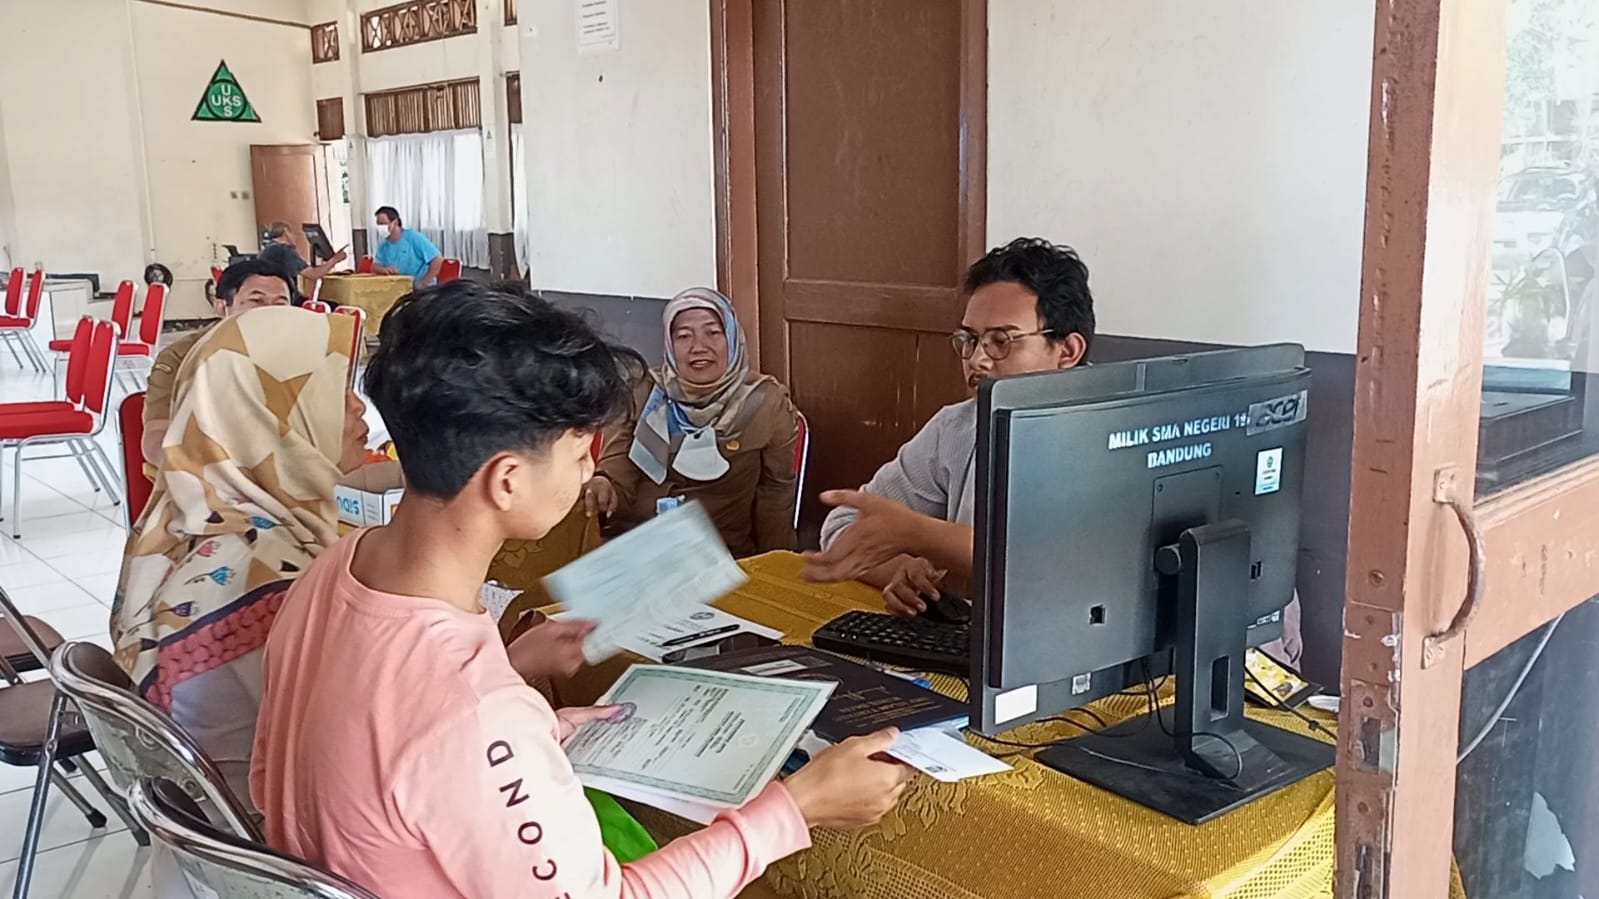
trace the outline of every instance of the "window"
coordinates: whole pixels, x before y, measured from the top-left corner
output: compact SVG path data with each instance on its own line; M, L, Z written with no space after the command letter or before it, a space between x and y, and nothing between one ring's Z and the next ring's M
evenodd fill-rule
M398 210L406 227L417 229L435 243L446 257L458 258L469 267L488 268L487 230L483 206L484 180L482 135L476 129L389 136L367 141L369 206L391 205ZM372 242L374 248L381 237L374 232ZM372 208L363 212L371 216Z

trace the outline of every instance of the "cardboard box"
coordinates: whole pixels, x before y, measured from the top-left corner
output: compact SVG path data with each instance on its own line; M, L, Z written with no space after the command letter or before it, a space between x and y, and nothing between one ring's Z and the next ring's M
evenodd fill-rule
M403 494L403 478L399 463L394 461L385 461L366 465L339 480L335 489L335 497L340 523L356 527L383 525L388 523Z

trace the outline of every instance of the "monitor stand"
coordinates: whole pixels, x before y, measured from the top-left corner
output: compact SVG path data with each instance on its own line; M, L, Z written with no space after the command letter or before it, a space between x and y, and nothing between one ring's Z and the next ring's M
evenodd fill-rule
M1157 571L1178 578L1178 625L1173 668L1177 682L1173 722L1168 725L1155 716L1141 716L1093 734L1064 742L1037 754L1040 763L1188 823L1200 824L1333 765L1334 746L1244 717L1243 679L1252 559L1250 533L1242 522L1230 520L1183 530L1176 545L1163 547L1156 555Z

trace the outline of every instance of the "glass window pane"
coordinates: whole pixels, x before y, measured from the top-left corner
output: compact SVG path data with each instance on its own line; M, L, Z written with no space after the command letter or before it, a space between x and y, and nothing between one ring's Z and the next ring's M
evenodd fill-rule
M1599 450L1599 341L1594 340L1599 299L1599 203L1599 0L1510 0L1504 120L1485 333L1485 364L1480 426L1478 497L1487 495Z
M1599 704L1593 700L1599 689L1599 601L1597 597L1575 608L1558 621L1537 630L1466 672L1461 709L1461 751L1476 745L1457 768L1454 846L1467 897L1502 899L1575 899L1599 896Z

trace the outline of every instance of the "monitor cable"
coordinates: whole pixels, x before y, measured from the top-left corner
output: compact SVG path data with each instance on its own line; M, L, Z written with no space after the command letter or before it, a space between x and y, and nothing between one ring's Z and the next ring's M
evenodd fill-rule
M1457 766L1462 763L1486 740L1529 676L1545 650L1554 632L1565 616L1564 612L1547 624L1536 646L1516 677L1504 698L1494 710L1477 733L1457 755Z

